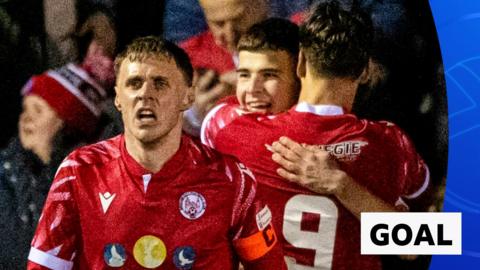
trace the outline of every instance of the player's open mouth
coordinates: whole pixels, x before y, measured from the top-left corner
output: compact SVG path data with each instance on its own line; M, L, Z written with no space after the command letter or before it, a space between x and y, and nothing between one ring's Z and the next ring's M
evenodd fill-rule
M263 102L249 102L251 103L247 103L247 106L250 111L268 111L271 107L272 106L271 103Z
M157 120L157 118L154 112L150 109L139 109L137 112L136 117L139 121L144 122L148 122Z
M24 121L20 121L19 128L24 135L29 135L33 134L35 129L33 124L32 126L31 122L30 124L28 124Z
M25 136L26 135L32 135L34 133L32 129L28 128L22 128L22 130Z

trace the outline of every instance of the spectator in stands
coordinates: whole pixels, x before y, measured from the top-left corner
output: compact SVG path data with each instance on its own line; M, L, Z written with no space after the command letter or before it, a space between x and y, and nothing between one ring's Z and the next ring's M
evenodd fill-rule
M98 136L104 102L107 96L106 87L111 87L114 78L112 56L114 47L108 46L108 42L93 33L91 27L91 18L79 30L76 36L81 60L78 64L72 63L55 70L50 70L40 75L33 76L23 88L23 108L18 125L18 134L0 154L0 242L2 246L0 253L0 269L25 269L29 245L41 213L44 202L56 169L64 157L77 146L92 141Z
M0 112L1 117L0 149L4 147L8 144L10 138L16 134L18 118L21 110L21 105L22 99L18 91L28 79L32 75L43 71L44 51L43 42L44 38L43 31L43 17L37 13L42 9L42 1L27 1L1 0L0 3L0 98Z

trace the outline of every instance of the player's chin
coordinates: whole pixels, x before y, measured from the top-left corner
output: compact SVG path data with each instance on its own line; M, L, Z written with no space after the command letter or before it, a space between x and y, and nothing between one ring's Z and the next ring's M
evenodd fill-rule
M143 143L149 143L153 142L159 137L158 132L156 132L153 130L151 130L139 128L140 129L135 130L134 132L135 138L139 141Z
M171 129L169 130L165 129L160 126L156 126L158 127L142 129L138 129L135 136L138 140L144 144L150 144L155 143L160 141L164 138L170 133Z

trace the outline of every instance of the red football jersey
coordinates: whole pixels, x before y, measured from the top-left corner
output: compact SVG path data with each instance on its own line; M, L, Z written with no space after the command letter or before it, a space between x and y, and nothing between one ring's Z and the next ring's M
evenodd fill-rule
M235 69L234 56L225 49L216 44L212 33L207 30L187 40L180 43L180 47L185 50L191 60L192 65L195 69L202 68L214 70L220 75Z
M53 182L30 251L28 269L109 269L114 266L128 269L237 269L239 259L251 269L282 269L284 265L280 245L275 245L276 237L271 224L271 213L268 206L261 204L256 198L256 183L252 174L244 165L229 157L225 157L183 135L179 151L163 166L159 173L152 174L139 165L126 151L124 136L120 136L89 146L83 147L70 154L61 165Z
M259 197L271 207L278 236L282 244L289 269L367 269L371 270L382 269L379 256L360 255L360 221L333 196L319 195L281 178L276 172L278 165L271 160L272 153L267 148L282 136L287 136L299 142L314 146L330 152L340 161L341 168L375 195L392 204L401 204L407 206L408 200L418 198L427 188L429 180L428 169L408 138L397 126L388 122L375 122L357 119L354 115L344 114L341 107L326 105L314 106L302 103L287 112L277 115L244 114L236 105L222 104L214 108L207 116L202 127L202 141L222 152L234 155L251 168L257 177Z

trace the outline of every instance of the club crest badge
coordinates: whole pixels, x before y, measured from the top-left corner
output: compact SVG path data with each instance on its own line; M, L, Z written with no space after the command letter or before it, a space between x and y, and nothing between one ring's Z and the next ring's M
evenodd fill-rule
M115 244L109 244L105 245L104 250L104 260L107 265L111 267L122 267L124 264L126 260L126 254L125 250L123 246L117 243L113 243Z
M194 262L195 262L196 254L194 250L191 246L183 246L175 249L173 258L173 262L177 269L185 270L189 270L192 269Z
M194 220L199 218L204 214L206 207L206 201L204 197L200 194L196 192L186 192L180 197L179 204L180 213L186 218L190 220Z

